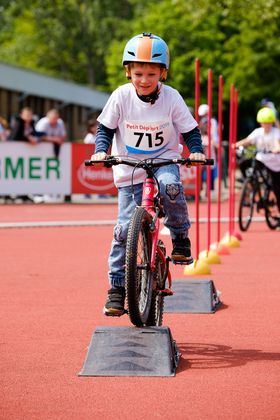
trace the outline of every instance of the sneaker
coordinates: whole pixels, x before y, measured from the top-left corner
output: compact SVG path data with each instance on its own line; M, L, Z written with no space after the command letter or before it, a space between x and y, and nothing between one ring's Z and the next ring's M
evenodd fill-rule
M108 292L107 300L103 309L104 314L108 316L119 316L123 315L125 311L124 307L125 297L125 291L124 287L121 287L117 288L111 288Z
M190 264L194 261L191 255L191 243L188 237L182 237L182 235L178 235L175 239L172 239L173 247L172 253L171 254L171 258L174 263L183 264Z

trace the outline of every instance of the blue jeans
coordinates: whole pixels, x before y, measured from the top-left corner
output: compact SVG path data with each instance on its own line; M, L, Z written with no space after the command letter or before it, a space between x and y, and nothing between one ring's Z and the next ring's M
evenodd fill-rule
M111 249L109 257L109 282L112 287L123 287L125 282L125 254L128 229L131 216L136 206L141 204L143 183L134 185L134 197L132 197L132 190L131 186L121 187L118 190L118 217L116 226L114 227L114 231ZM156 169L154 172L159 182L161 202L164 208L165 213L164 222L165 226L170 229L171 237L173 239L179 234L187 237L190 223L184 191L180 179L179 169L177 165L173 164Z

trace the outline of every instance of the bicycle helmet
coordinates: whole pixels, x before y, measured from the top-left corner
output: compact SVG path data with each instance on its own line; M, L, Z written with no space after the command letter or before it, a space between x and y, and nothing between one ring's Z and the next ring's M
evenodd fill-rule
M143 32L145 33L137 35L128 41L125 47L123 55L122 64L126 65L132 62L157 63L161 64L167 71L169 68L169 50L167 45L164 40L157 36L150 33Z
M276 119L275 113L274 112L271 108L267 107L264 107L260 109L257 114L257 118L256 118L258 123L274 123Z

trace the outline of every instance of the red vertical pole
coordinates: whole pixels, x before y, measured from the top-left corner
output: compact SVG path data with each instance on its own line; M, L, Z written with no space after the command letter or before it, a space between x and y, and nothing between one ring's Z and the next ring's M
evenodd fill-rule
M232 202L233 200L232 207L232 232L234 232L235 226L235 180L236 160L235 145L237 138L237 122L238 102L238 93L237 89L234 89L234 94L233 101L234 105L233 120L233 136L232 143L233 153L232 157L233 177L233 185Z
M221 235L221 191L222 169L222 142L223 120L222 112L223 102L223 76L221 75L219 76L218 99L218 140L219 138L218 145L218 154L217 158L218 162L218 186L217 219L217 243L221 242L220 241Z
M229 134L229 234L231 237L233 229L232 223L233 213L233 201L232 203L233 197L233 150L233 134L234 112L234 86L232 83L230 91L230 113Z
M211 236L211 227L210 223L211 215L211 167L207 165L207 248L208 252L210 250ZM208 158L211 158L211 129L212 107L212 70L208 68L208 105L209 109L208 114L207 128L208 140Z
M196 218L196 261L197 261L199 257L200 239L199 222L199 218L200 214L199 215L200 195L200 185L201 173L200 168L198 165L196 168L196 175L195 196ZM200 99L200 60L196 58L195 63L195 118L197 122L199 121L198 110Z

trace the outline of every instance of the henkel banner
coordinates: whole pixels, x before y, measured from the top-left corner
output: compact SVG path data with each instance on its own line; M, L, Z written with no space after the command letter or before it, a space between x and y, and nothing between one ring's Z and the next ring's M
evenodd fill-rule
M54 155L53 150L53 145L49 143L41 143L34 145L25 142L13 141L0 143L0 195L29 194L62 194L67 195L71 194L71 143L62 144L60 151L58 160Z
M180 168L180 175L182 184L184 188L185 192L186 195L195 196L196 180L197 168L195 167L188 167L181 165ZM182 156L185 158L189 156L189 152L187 147L186 147L184 143L183 148ZM201 179L200 181L200 186L201 184Z
M72 144L72 193L77 194L81 193L90 194L106 194L117 195L117 190L115 186L114 187L112 168L106 168L100 163L93 167L87 167L84 165L84 161L89 159L93 153L94 147L93 145L83 144Z

